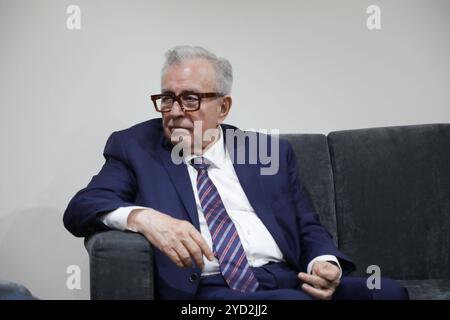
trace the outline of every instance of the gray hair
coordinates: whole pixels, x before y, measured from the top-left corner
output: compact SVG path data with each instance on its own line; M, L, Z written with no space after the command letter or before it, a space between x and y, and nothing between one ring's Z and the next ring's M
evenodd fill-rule
M165 55L166 60L162 69L162 77L164 76L169 66L179 63L184 60L189 59L202 58L211 62L215 70L216 78L216 91L221 94L226 95L230 95L233 80L232 67L228 60L224 58L218 57L215 54L200 46L177 46L168 50Z

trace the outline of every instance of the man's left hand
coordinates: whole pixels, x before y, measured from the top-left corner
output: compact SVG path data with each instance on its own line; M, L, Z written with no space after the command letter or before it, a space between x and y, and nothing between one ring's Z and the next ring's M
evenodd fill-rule
M314 298L324 300L330 300L340 282L340 269L335 265L329 262L325 261L318 261L313 264L312 270L310 275L301 271L298 276L303 282L302 289L308 294Z

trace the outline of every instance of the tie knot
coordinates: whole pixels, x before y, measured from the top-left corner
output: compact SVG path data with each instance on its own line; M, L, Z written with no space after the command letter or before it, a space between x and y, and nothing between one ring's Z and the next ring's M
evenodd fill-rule
M207 170L210 164L202 157L198 157L191 160L191 165L198 171L203 170Z

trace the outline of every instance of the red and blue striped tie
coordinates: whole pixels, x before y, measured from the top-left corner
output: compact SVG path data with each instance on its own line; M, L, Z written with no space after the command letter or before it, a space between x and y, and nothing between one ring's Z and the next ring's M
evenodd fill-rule
M198 171L197 178L197 188L200 201L212 238L213 244L213 252L218 259L221 272L225 280L232 289L244 292L255 292L258 286L258 283L250 267L238 234L236 228L226 210L219 194L215 186L209 177L207 171L209 165L202 157L194 159L191 163L193 167Z

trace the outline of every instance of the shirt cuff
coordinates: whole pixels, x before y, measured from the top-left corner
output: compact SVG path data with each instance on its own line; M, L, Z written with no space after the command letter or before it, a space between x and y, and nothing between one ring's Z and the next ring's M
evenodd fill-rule
M328 261L335 262L337 265L340 271L339 280L342 276L342 269L338 260L335 255L322 255L316 257L310 261L307 267L307 273L310 274L311 274L312 269L313 265L316 261Z
M147 209L146 207L136 206L130 206L126 207L121 207L102 216L101 220L104 224L110 228L124 231L126 230L133 231L135 231L128 228L127 220L130 213L135 209Z

